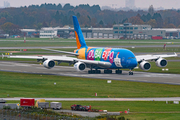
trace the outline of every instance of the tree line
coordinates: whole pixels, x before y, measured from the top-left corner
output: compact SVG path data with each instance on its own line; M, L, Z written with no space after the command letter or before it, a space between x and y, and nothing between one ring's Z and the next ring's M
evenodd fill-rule
M99 5L95 5L91 6L87 4L85 6L84 4L76 6L77 7L72 6L68 3L63 6L61 4L55 5L57 4L48 4L44 3L46 4L37 5L33 5L16 8L8 8L0 9L0 26L2 30L6 33L13 34L18 33L20 28L27 29L40 29L43 27L58 27L56 26L62 27L66 25L73 26L72 15L76 15L78 19L81 26L84 27L111 27L115 24L122 24L128 22L132 23L133 24L148 24L155 28L180 28L180 10L166 10L154 11L153 5L152 7L151 5L148 11L139 10L139 11L128 10L130 11L121 11L101 10Z

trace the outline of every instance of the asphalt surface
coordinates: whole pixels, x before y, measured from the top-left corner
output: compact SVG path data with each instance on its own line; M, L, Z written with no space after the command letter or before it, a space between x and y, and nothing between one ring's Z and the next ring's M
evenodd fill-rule
M96 112L92 112L80 111L64 110L55 110L55 112L60 112L71 113L73 115L79 115L83 117L94 117L101 116L101 114Z
M115 71L113 71L113 74L104 74L102 70L101 73L103 74L95 74L97 75L92 74L88 74L88 72L86 72L90 69L86 69L85 71L81 72L76 71L73 67L65 66L55 66L54 68L50 69L46 69L43 65L35 64L22 63L12 62L8 62L0 61L0 71L16 72L23 73L40 74L49 75L68 76L76 77L91 78L101 79L110 80L130 81L135 82L157 83L164 84L180 85L180 75L178 74L173 74L157 73L139 72L134 72L134 75L129 75L129 71L123 71L123 73L121 74L115 74ZM170 72L170 69L169 70Z

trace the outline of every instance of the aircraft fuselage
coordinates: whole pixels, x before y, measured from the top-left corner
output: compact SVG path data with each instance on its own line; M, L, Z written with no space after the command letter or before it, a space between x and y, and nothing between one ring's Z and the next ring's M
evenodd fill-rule
M80 59L89 60L97 61L110 62L112 64L110 68L108 69L134 69L137 65L138 64L135 56L130 50L117 48L97 48L89 47L85 47L75 50L74 52L79 54L78 58Z

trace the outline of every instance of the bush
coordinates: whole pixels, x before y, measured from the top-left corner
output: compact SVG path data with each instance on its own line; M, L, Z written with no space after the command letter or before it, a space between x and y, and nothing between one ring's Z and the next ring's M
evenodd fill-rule
M3 109L8 109L8 110L12 108L9 106L3 106Z
M125 120L125 117L121 116L123 117L118 117L118 120Z

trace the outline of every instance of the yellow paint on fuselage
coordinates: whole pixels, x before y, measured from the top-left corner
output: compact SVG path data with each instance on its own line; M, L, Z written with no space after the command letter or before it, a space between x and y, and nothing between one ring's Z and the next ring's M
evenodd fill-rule
M86 56L85 56L88 51L89 53L90 48L91 49L95 47L87 47L89 48L83 48L74 50L74 54L75 53L78 51L79 56L76 57L79 59L86 59ZM87 52L86 50L87 49Z
M88 47L86 52L90 52L88 51L93 48L95 47Z
M85 56L85 52L86 48L81 48L80 50L79 48L78 55L79 53L78 59L86 59Z

